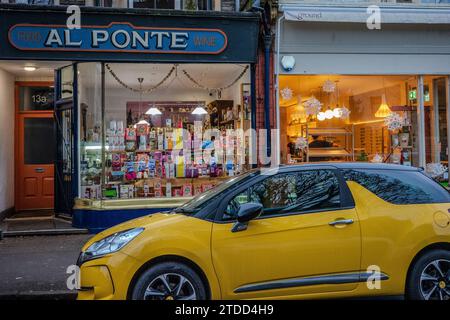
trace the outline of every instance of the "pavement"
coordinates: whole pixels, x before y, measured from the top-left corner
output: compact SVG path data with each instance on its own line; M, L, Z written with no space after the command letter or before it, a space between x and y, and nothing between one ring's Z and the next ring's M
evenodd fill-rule
M85 234L79 235L63 235L41 236L11 237L6 237L0 241L0 299L76 299L76 292L68 290L66 284L67 277L66 270L69 265L75 264L82 245L93 235Z

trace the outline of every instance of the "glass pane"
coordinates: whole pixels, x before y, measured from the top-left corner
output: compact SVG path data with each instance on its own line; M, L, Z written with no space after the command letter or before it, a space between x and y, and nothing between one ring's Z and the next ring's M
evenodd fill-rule
M81 186L80 193L81 198L99 199L101 195L102 150L103 145L101 140L103 127L102 122L101 99L101 63L82 63L78 65L78 90L80 117L79 138L80 136L80 182Z
M251 188L250 193L250 201L261 203L265 209L263 215L278 213L287 213L313 210L317 210L337 208L340 206L339 185L336 177L330 170L316 170L314 171L307 171L295 173L276 175Z
M107 63L105 67L105 156L104 197L109 198L187 197L203 194L229 177L233 177L249 169L249 137L237 136L238 130L244 131L250 129L250 104L242 102L249 98L249 88L250 74L247 66L232 64L179 64L177 73L175 66L168 64L155 64ZM212 89L199 88L193 81L207 85Z
M54 95L54 91L53 87L45 86L41 86L31 87L27 86L25 87L20 87L19 91L20 111L30 111L49 110L53 110Z
M73 66L69 66L64 68L61 70L61 91L60 96L61 94L61 99L65 99L72 98L73 96Z
M29 165L40 164L52 164L54 161L55 147L54 143L55 139L54 134L54 123L53 118L26 118L24 121L24 163Z

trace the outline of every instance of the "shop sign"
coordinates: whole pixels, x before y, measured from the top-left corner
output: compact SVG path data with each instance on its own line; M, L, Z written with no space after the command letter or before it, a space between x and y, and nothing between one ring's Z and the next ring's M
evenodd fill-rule
M221 29L191 28L169 28L147 27L137 27L129 23L112 23L107 26L83 26L79 29L68 29L66 25L18 24L11 27L8 35L9 41L16 49L26 51L61 51L84 52L120 52L135 53L208 54L213 55L221 53L227 46L227 36Z

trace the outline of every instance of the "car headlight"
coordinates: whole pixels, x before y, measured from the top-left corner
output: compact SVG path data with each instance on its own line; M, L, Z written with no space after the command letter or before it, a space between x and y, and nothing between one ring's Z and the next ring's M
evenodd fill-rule
M145 228L135 228L115 233L91 244L85 251L81 253L78 261L78 265L80 265L84 262L98 257L118 251L132 240L142 232Z

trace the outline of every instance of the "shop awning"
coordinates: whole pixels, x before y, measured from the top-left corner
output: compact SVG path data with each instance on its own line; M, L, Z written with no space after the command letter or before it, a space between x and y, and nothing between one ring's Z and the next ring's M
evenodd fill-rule
M284 14L285 19L291 21L326 22L338 22L365 23L374 11L368 6L355 6L317 5L285 4L281 4L280 9ZM444 6L440 7L436 6L417 6L403 5L389 6L379 6L381 17L381 23L398 24L450 24L450 6Z

